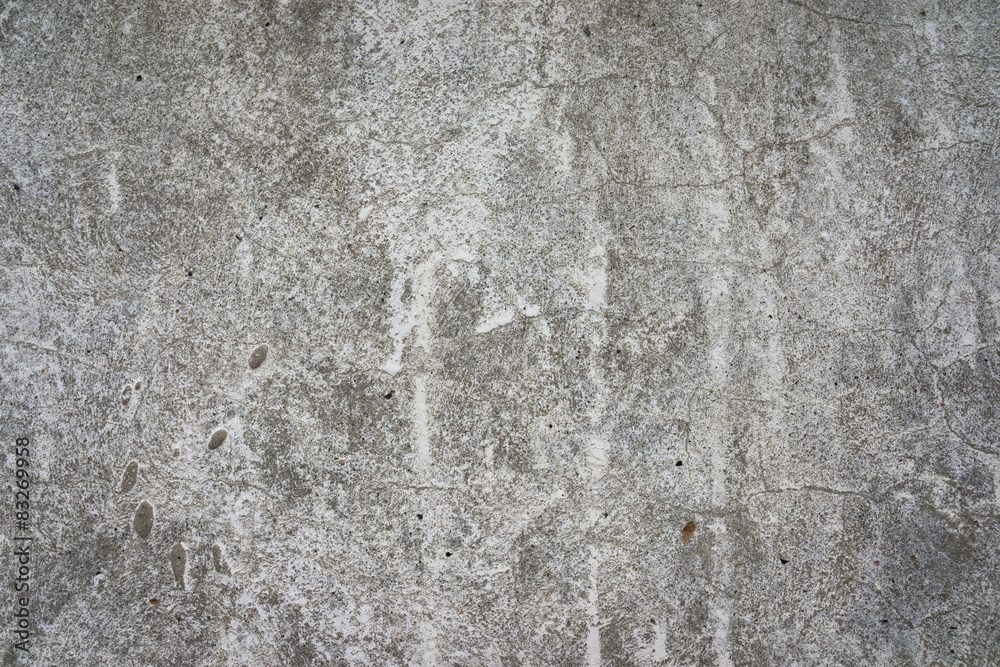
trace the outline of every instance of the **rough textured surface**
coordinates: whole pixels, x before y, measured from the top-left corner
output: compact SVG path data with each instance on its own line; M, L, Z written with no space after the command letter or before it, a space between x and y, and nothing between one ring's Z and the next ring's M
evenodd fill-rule
M33 643L28 656L4 644L6 662L61 665L998 664L1000 608L1000 230L1000 10L994 0L591 2L341 0L85 2L27 0L3 4L0 20L0 368L5 478L13 490L15 437L32 439ZM2 538L13 590L10 531Z

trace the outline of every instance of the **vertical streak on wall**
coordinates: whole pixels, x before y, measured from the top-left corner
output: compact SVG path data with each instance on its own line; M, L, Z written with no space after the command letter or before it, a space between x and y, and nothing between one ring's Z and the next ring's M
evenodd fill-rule
M599 557L597 546L592 545L588 548L590 553L589 566L589 584L587 612L588 616L588 633L586 646L587 660L588 667L599 667L601 662L600 635L600 627L598 605L598 591Z
M424 667L434 667L437 663L437 656L436 633L430 619L420 622L420 631L423 638L423 643L421 647L421 665Z
M111 161L106 179L109 201L109 213L113 214L117 212L122 201L121 191L117 174L117 166L115 161L119 157L120 153L113 153L111 156Z
M856 112L853 97L849 89L847 79L847 71L842 62L841 56L844 49L840 42L841 32L839 26L835 22L831 29L831 55L832 67L836 78L834 84L835 107L837 111L835 122L854 119Z
M709 350L707 381L716 398L705 402L706 409L717 412L708 419L710 431L707 442L710 447L711 487L711 507L717 518L708 526L712 547L714 596L709 603L710 621L713 625L712 643L716 664L726 667L731 665L729 634L732 601L728 594L730 573L730 545L724 516L728 505L728 494L726 472L729 460L730 424L736 416L732 412L729 396L735 390L731 385L731 352L729 347L734 335L731 324L733 313L728 264L715 264L709 268L710 274L704 281L702 289L706 312L709 340ZM718 228L720 238L727 238L730 216L725 201L711 201L702 203L710 224Z
M420 266L416 280L413 309L416 325L416 344L419 362L414 371L414 381L413 421L417 460L416 467L422 482L428 482L431 475L430 467L432 462L430 440L430 416L428 407L426 374L428 375L432 350L430 320L432 315L431 308L434 285L434 276L439 259L438 252L434 254Z
M413 393L412 418L416 460L415 468L421 485L430 484L434 477L432 469L433 462L431 440L433 420L428 395L428 377L433 371L432 355L433 349L431 322L433 315L434 278L441 259L440 253L434 252L414 271L413 286L413 301L410 320L415 328L415 343L411 357L415 362L411 370L413 381ZM440 570L439 559L431 555L428 561L428 570L431 576L430 591L419 628L421 639L420 654L421 664L425 667L432 667L438 663L438 632L435 621L437 588L433 580ZM433 235L432 218L428 216L426 230L420 244L426 246ZM433 531L429 531L423 548L434 555Z
M421 265L417 281L414 309L417 321L417 346L421 348L425 354L429 355L432 351L430 321L432 314L432 298L435 287L434 278L440 259L440 253L435 252Z
M426 386L426 378L418 374L414 379L413 417L416 445L416 468L422 483L427 481L430 471L431 458L430 447L430 429L428 421Z
M597 505L599 485L608 462L608 447L603 424L606 408L607 394L600 362L600 355L607 333L607 326L604 314L606 302L607 268L606 252L603 245L596 243L589 252L584 273L586 293L586 311L592 313L592 330L588 372L588 382L591 398L588 407L588 417L591 427L590 444L586 459L589 475L588 479L587 526L594 526L600 511ZM599 599L600 567L600 551L596 545L589 545L589 588L587 612L588 617L587 654L588 667L598 667L601 661ZM601 238L605 235L598 225L591 225L596 237ZM590 242L597 241L591 237Z

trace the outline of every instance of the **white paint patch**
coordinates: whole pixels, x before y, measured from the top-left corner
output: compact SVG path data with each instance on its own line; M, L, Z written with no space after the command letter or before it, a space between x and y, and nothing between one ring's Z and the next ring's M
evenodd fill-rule
M372 204L361 209L359 213L359 220L364 221L369 217L374 208Z
M848 86L846 70L841 60L842 47L840 43L840 27L835 24L831 31L832 45L830 52L834 72L836 77L833 89L833 95L839 118L836 122L854 118L856 111L853 97Z
M450 255L451 261L470 263L476 262L477 256L468 248L459 247L452 250Z
M425 620L420 623L420 629L423 640L421 647L421 658L423 667L434 667L437 663L437 653L436 632L429 620Z
M601 661L600 634L600 621L598 607L598 590L599 556L597 548L593 545L589 546L590 556L589 563L590 569L587 613L588 617L587 655L587 667L600 667Z
M603 468L608 465L608 455L607 457L608 448L606 443L601 437L595 437L593 442L590 448L587 452L587 464L598 469L592 472L595 477L600 478L603 474Z
M565 133L558 136L553 142L553 147L557 156L559 157L559 163L558 168L560 172L567 174L572 173L572 165L574 150L573 140L570 134Z
M483 334L510 323L514 320L515 312L510 309L506 309L498 313L487 319L476 328L476 333Z
M729 299L730 293L726 277L720 273L715 273L709 281L708 294L706 298L710 335L714 343L709 352L709 375L715 387L724 387L728 382L729 355L727 349L727 341L732 340L730 327L731 317L731 303ZM727 449L718 434L713 434L711 450L711 467L712 501L717 508L725 505L727 495L725 473L728 458Z
M434 277L440 257L438 253L434 253L429 260L423 264L420 274L418 289L414 299L416 316L418 322L417 337L417 345L425 351L430 352L431 348L430 340L431 336L430 326L432 297L434 288Z
M527 300L519 296L517 300L518 307L525 317L534 317L540 314L540 306L535 304L528 303Z
M398 349L398 354L391 359L386 361L381 367L382 370L390 375L394 376L399 373L402 367L400 359L402 350L400 346Z
M584 285L587 291L587 308L591 310L597 310L605 307L605 302L607 279L605 248L599 245L592 249L590 253L587 267L584 273Z
M244 285L249 285L251 281L252 270L253 266L253 254L251 246L247 240L243 239L236 245L235 253L240 275Z
M402 367L402 358L406 337L419 325L417 333L417 344L426 351L430 351L430 332L429 323L431 314L429 306L434 287L433 279L440 257L439 253L435 253L417 271L418 278L414 297L408 309L402 302L402 297L406 283L411 277L401 272L393 279L389 302L389 308L393 315L391 319L390 335L394 341L394 349L393 356L381 365L381 369L392 376L398 374Z
M117 176L117 170L116 163L112 160L106 180L109 195L110 213L114 213L118 211L122 200L120 188ZM112 158L117 159L117 153Z
M404 308L402 301L402 296L407 276L401 272L394 277L389 298L389 308L393 315L391 319L390 335L394 341L394 355L381 366L382 370L392 375L396 375L402 368L401 362L405 338L412 330L416 324L413 313Z
M419 376L414 379L414 392L413 415L414 431L416 439L417 471L425 475L429 470L431 462L430 441L430 428L428 420L426 379Z
M732 667L732 663L729 645L729 629L731 621L731 602L726 599L723 603L713 602L711 612L715 622L715 627L712 642L713 649L716 655L716 664L722 667Z
M594 391L594 398L588 411L588 417L592 424L594 431L591 441L591 445L587 452L586 462L590 469L592 483L595 483L603 477L608 461L609 446L602 433L607 400L607 394L602 373L597 363L597 355L592 353L588 373L588 379ZM595 332L590 340L594 350L600 349L604 336Z
M654 637L651 643L637 652L636 657L641 659L650 660L657 662L667 659L666 644L666 636L667 638L666 628L661 626L658 622L653 625Z

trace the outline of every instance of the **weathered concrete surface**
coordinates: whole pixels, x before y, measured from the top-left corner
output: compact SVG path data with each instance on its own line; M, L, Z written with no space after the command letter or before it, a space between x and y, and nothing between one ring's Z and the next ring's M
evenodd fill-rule
M1 430L12 520L15 437L32 440L32 651L19 662L43 665L996 664L1000 661L1000 302L998 298L1000 11L994 1L600 2L301 1L100 3L28 0L4 4L0 17ZM14 610L11 531L3 536L7 616Z

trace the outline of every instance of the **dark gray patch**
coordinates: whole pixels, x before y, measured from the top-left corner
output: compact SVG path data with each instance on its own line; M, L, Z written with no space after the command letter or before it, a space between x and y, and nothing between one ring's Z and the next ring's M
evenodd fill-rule
M134 385L135 390L137 391L141 390L141 384L142 386L141 380L137 380Z
M132 386L126 386L122 393L122 405L128 405L131 399L132 390Z
M214 567L215 571L220 573L229 574L230 570L226 559L224 546L220 544L215 544L212 548L212 554Z
M187 560L186 550L180 542L176 542L172 548L170 557L174 578L180 588L185 590L185 579Z
M133 460L127 465L123 475L120 488L122 492L128 492L134 487L137 481L138 465L137 461Z
M229 433L224 429L219 429L212 435L208 445L209 450L214 450L221 446L225 441Z
M147 501L143 501L138 507L135 513L133 521L133 529L140 538L148 538L152 531L154 520L154 509Z
M256 369L260 367L266 359L269 348L266 344L260 346L253 351L249 359L249 368Z

